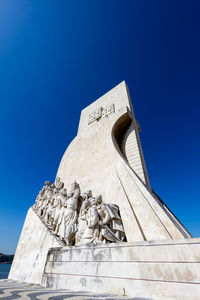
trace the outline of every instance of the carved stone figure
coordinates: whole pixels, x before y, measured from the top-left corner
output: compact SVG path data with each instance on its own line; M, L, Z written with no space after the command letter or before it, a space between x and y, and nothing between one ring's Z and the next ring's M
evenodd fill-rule
M80 194L80 189L78 184L77 183L73 183L71 189L71 191L69 195L69 198L64 197L64 195L62 195L62 199L60 199L62 206L56 227L55 233L67 244L65 245L71 245L74 243L75 239L75 234L77 230L77 221L78 217L77 210L78 201Z
M47 198L47 194L50 188L49 184L48 186L47 184L46 187L44 189L43 194L41 198L40 205L38 207L37 212L40 217L43 217L45 215L45 211L47 208L48 202Z
M85 192L85 195L82 195L83 202L82 203L79 214L78 221L77 231L75 239L75 244L78 245L80 244L82 239L83 235L87 228L87 222L86 217L88 210L88 209L90 205L90 201L87 199L86 198L87 196Z
M76 182L72 184L70 195L66 202L67 209L67 213L65 217L65 227L66 225L64 240L67 245L73 244L73 243L75 239L75 234L77 230L77 222L78 216L77 212L78 200L80 196L80 188L79 186Z
M42 220L54 234L58 236L66 245L71 245L96 244L112 242L119 242L125 240L125 234L124 229L120 215L118 206L113 204L107 204L102 201L101 195L94 197L92 195L92 191L90 190L80 196L80 188L79 184L75 182L71 185L71 189L69 195L67 195L67 191L64 187L64 183L57 177L52 185L50 181L46 181L44 186L37 196L35 204L33 207L35 211Z
M49 185L49 187L52 183L49 181L45 181L45 185Z
M45 181L45 184L42 189L39 193L36 199L36 202L34 207L35 211L38 211L39 210L41 205L42 205L43 197L44 199L44 194L47 189L48 186L52 184L51 183L50 181Z
M59 228L62 221L63 207L63 198L64 196L66 201L67 197L67 193L64 192L64 195L61 195L61 193L57 192L54 197L54 206L55 208L53 212L52 213L52 220L53 218L52 224L52 228L56 235L59 235Z
M99 195L95 198L97 198L97 203L99 204L97 208L97 210L101 219L99 223L101 227L101 238L103 237L104 238L108 241L112 242L116 242L123 241L125 237L125 233L121 218L119 215L119 208L117 205L111 204L105 204L102 200L101 195Z
M90 190L89 189L86 193L86 200L90 200L88 199L92 198L92 191Z
M97 202L96 198L93 197L88 200L89 202L89 206L86 216L87 227L81 238L80 243L81 244L92 244L90 243L96 244L100 243L99 234L100 233L99 228L100 230L99 223L99 215L97 209Z
M63 189L62 192L57 195L56 200L57 205L54 218L55 230L55 234L57 234L60 238L60 239L64 241L65 234L66 228L66 224L67 206L67 195L65 191Z
M65 183L61 182L60 177L56 177L55 182L55 187L59 190L61 190L64 186L64 184Z
M47 202L46 207L43 208L43 220L48 224L50 220L49 220L51 209L52 211L52 203L53 191L51 187L50 186L47 190L46 195L46 200Z

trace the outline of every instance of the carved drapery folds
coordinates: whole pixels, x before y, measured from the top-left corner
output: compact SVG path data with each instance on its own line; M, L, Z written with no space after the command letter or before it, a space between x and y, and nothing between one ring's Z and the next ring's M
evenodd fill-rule
M49 181L46 181L42 189L39 193L33 207L36 213L41 219L53 232L57 236L67 245L77 245L96 244L126 241L125 233L118 206L114 204L108 204L103 202L101 194L95 197L93 197L91 189L81 195L80 185L74 181L69 192L64 188L64 184L58 176L53 184Z

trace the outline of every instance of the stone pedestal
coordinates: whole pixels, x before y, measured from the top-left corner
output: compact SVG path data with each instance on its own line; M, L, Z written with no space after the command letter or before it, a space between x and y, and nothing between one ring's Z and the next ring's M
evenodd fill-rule
M70 288L74 290L87 290L99 292L111 292L146 299L189 299L198 300L200 297L200 274L199 270L200 256L200 239L186 239L188 240L153 242L147 242L103 245L95 247L91 246L86 247L52 248L49 252L43 278L43 285L47 287L60 288Z

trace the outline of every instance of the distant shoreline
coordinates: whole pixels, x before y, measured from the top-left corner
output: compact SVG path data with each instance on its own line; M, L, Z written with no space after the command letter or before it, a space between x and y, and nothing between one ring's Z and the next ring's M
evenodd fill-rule
M0 264L11 264L13 260L14 256L15 255L8 255L1 253L0 254Z

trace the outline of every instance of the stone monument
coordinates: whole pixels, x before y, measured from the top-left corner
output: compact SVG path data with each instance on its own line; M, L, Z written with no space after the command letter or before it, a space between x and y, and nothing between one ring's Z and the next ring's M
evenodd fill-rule
M82 111L77 135L67 149L61 161L54 184L47 180L39 193L33 206L29 209L20 238L10 273L9 278L42 285L48 287L107 292L112 292L151 299L200 299L200 239L194 239L187 230L151 188L139 137L139 125L135 118L126 83L123 82L87 107Z

